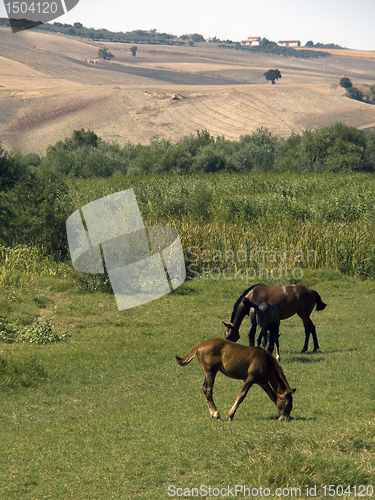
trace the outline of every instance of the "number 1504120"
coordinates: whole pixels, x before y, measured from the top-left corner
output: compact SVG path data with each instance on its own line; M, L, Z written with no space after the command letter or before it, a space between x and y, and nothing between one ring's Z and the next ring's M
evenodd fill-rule
M13 1L5 4L7 9L8 15L15 14L53 14L57 13L58 8L58 4L55 2L47 2L49 1L37 2Z

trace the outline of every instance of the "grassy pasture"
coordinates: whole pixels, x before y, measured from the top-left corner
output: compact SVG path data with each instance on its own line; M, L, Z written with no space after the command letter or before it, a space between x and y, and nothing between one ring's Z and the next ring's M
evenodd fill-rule
M204 485L217 489L242 485L255 488L301 488L301 498L307 498L307 487L317 486L316 498L326 498L322 485L351 486L343 498L356 498L354 487L374 485L374 424L375 396L373 351L375 342L374 281L374 183L372 175L272 175L256 174L150 178L69 180L73 209L108 194L133 187L146 225L174 225L179 232L186 255L192 245L200 250L198 268L207 267L198 279L188 280L174 292L144 306L119 312L112 294L99 282L85 283L68 263L58 262L30 247L0 248L0 314L16 329L31 328L37 317L42 323L49 321L64 341L43 344L24 342L0 342L0 500L172 499L173 486L187 492ZM223 270L231 264L230 252L247 249L284 251L316 249L316 260L287 262L302 269L303 276L280 279L277 283L299 281L317 290L329 307L313 316L321 349L318 353L300 354L304 339L302 324L297 316L282 322L280 342L282 365L291 386L297 388L291 422L277 422L277 409L259 387L253 387L231 423L211 421L201 388L204 374L197 360L182 369L174 362L174 354L184 355L193 344L224 333L223 321L229 321L235 299L254 282L239 274L218 275L213 269ZM218 374L213 397L223 418L234 402L242 384ZM280 259L261 263L266 268L283 267ZM215 249L230 257L215 261L212 255ZM245 324L241 331L240 343L247 344ZM214 492L204 498L219 498Z
M0 411L0 498L30 500L43 499L170 499L168 487L191 488L203 485L220 488L239 484L270 489L300 487L305 499L307 486L317 485L317 498L324 498L320 485L371 485L374 477L374 433L375 388L372 373L375 338L374 285L372 280L359 282L335 272L327 273L323 282L319 273L307 270L303 281L317 289L328 306L325 311L313 314L321 347L318 353L300 354L304 338L301 321L295 317L282 322L280 343L283 368L292 387L297 387L291 422L277 422L277 409L259 387L252 388L232 423L211 420L201 389L204 374L196 359L183 369L174 362L174 354L183 355L194 343L223 334L222 320L228 320L235 300L247 285L240 279L224 280L203 279L187 281L174 293L138 308L118 312L111 293L80 291L70 279L47 276L36 278L32 286L22 289L3 289L0 296L2 310L17 324L37 315L50 318L57 330L72 335L69 341L45 345L0 343L0 391L2 403ZM228 379L219 374L216 381L214 398L223 417L229 409L241 388L241 382ZM246 344L245 324L240 342ZM36 295L45 297L43 304L35 300Z

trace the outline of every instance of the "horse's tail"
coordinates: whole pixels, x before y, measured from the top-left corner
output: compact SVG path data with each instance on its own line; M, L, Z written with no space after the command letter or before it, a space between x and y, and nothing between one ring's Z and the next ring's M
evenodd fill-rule
M200 345L201 344L198 344L189 349L189 350L182 358L176 355L175 354L175 359L177 363L181 366L184 366L188 364L195 356L197 352Z
M319 311L324 310L327 305L321 299L320 295L316 291L312 290L313 293L315 297L316 301L316 310Z
M242 302L244 305L250 308L255 308L253 309L259 310L259 306L256 304L252 302L246 297L245 297Z

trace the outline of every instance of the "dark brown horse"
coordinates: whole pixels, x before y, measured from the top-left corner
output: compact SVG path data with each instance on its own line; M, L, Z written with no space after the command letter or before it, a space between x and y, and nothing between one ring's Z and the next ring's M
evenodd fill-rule
M206 399L209 409L212 418L221 419L212 397L214 381L218 371L231 378L244 380L243 386L235 402L227 416L230 422L234 417L236 410L246 396L253 383L261 386L270 398L276 405L279 411L279 420L289 419L293 400L292 395L296 389L291 389L280 366L270 353L260 348L244 346L219 338L213 338L202 342L192 347L182 359L175 354L176 362L181 366L187 365L196 355L205 373L205 378L202 389Z
M315 305L317 311L323 310L326 306L322 301L317 292L303 285L270 286L262 284L257 284L244 291L234 305L231 320L226 329L225 334L225 338L235 342L240 338L239 331L240 326L244 317L249 314L249 308L242 302L245 297L254 303L258 303L262 301L268 302L275 306L278 310L281 320L286 319L296 314L302 319L305 331L305 341L302 353L307 352L310 333L312 334L314 345L314 352L319 349L315 326L311 320L310 317ZM256 321L251 320L251 326L248 336L250 346L254 346L254 342L256 330Z
M256 341L258 348L262 342L263 348L265 348L272 354L274 346L276 350L276 357L277 361L280 361L279 343L279 338L280 316L277 308L268 302L262 301L257 304L253 303L248 299L244 298L242 303L250 309L251 309L250 318L251 323L256 322L260 329L260 332Z

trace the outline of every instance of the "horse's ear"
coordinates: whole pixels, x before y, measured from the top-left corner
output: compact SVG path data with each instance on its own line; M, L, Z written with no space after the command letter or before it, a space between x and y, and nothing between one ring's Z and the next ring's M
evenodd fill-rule
M231 325L227 323L223 322L224 326L227 328L229 328Z
M291 390L291 393L294 394L295 393L297 389L295 388Z

